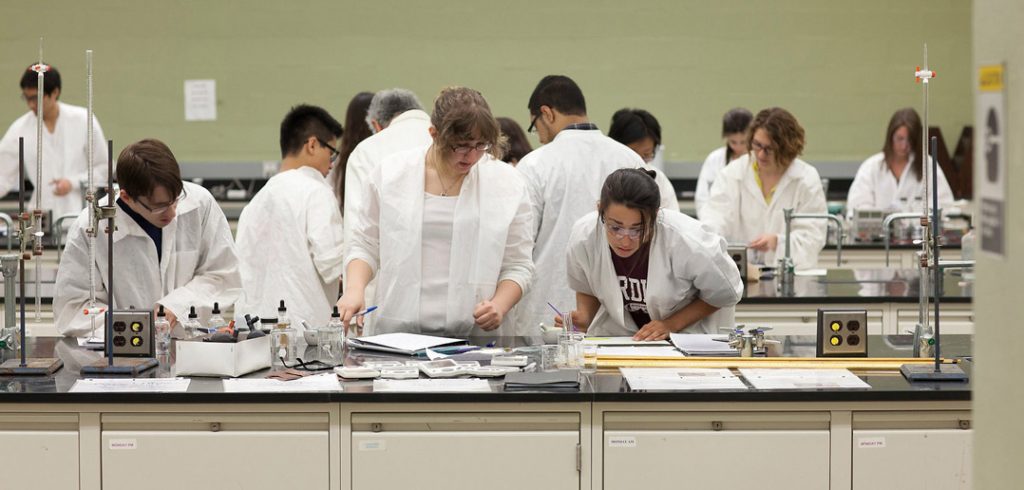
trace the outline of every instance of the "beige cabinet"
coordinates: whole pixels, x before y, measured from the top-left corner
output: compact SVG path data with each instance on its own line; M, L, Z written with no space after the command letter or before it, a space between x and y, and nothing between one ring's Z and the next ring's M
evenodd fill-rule
M23 489L35 488L42 489L79 489L79 423L77 414L1 414L0 419L0 458L6 469L0 481L0 488Z
M782 335L786 336L797 335L816 335L817 317L817 309L821 307L833 309L866 309L868 316L868 329L871 334L881 333L884 328L887 304L879 304L755 304L742 302L736 305L735 319L736 325L744 325L748 328L755 327L768 327L772 329L769 335Z
M941 313L940 334L974 334L974 322L973 305L969 303L951 303L947 302L940 305ZM891 335L906 333L912 333L919 319L919 313L917 305L905 305L894 306L896 321L895 329L884 332ZM934 328L934 305L929 305L929 324Z
M330 489L329 416L320 413L190 414L141 413L137 414L104 414L102 418L101 447L102 489L109 490L146 488L152 490L194 488L274 488Z
M578 490L580 486L580 416L571 413L354 413L351 420L352 426L351 443L348 449L351 459L351 490L415 488L453 490L486 488L490 490L518 490L523 489Z
M883 412L864 414L854 414L852 446L853 490L955 490L971 489L972 480L972 431L970 427L970 414L966 412L900 413Z
M767 412L612 412L604 414L603 452L603 489L608 490L699 488L705 490L747 488L774 489L820 489L829 487L830 445L829 416L828 412L807 412L803 413Z

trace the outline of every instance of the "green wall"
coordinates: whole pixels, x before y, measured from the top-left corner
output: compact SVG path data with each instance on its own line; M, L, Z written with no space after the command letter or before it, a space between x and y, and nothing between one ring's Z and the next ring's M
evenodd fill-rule
M591 117L606 130L612 113L625 105L649 109L661 120L670 161L699 161L719 143L720 114L737 104L755 110L775 104L790 109L808 130L805 157L811 161L858 161L881 147L888 116L900 106L920 106L922 92L911 76L927 41L931 66L940 74L932 89L932 122L942 126L950 145L972 119L971 62L971 3L963 0L777 0L773 1L623 0L495 1L490 0L396 1L100 1L62 0L0 3L0 72L9 96L0 98L0 120L4 124L26 111L15 86L21 70L36 58L38 37L45 37L46 60L61 68L65 86L62 101L85 105L84 50L95 50L95 111L116 148L144 136L165 139L182 161L235 162L278 158L277 125L289 106L302 102L324 105L341 120L347 100L358 91L401 86L414 90L427 105L442 86L457 84L477 88L489 99L496 115L509 115L528 125L526 102L536 82L545 74L563 73L575 78L587 95ZM217 79L218 121L184 122L183 80Z

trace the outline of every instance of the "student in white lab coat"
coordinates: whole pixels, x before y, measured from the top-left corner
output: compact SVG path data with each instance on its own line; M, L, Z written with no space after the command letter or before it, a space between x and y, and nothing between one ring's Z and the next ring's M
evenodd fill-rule
M334 148L343 131L341 125L323 108L301 104L293 108L282 121L280 131L282 159L281 172L271 178L244 208L239 219L236 238L240 270L244 291L236 307L236 318L246 313L263 318L276 317L279 301L284 300L293 323L304 320L313 328L322 328L329 320L332 307L338 299L342 264L342 222L336 199L325 177L340 154Z
M517 166L527 182L533 211L535 244L533 259L538 271L533 284L517 310L517 319L522 335L540 335L539 323L550 321L549 302L561 308L575 303L575 294L569 287L566 275L565 252L573 224L580 218L593 210L605 178L619 168L644 168L644 161L634 150L602 134L587 116L585 99L579 86L570 78L560 75L548 75L539 82L527 103L532 120L527 132L536 131L542 146L526 155ZM677 210L677 201L671 196L662 196L662 206Z
M478 91L462 87L445 88L435 101L429 132L433 142L428 146L392 155L375 168L366 188L365 204L358 207L358 223L346 262L347 287L338 305L345 323L366 306L363 288L376 273L378 298L374 321L367 326L367 333L408 332L461 337L486 333L509 335L496 330L528 288L533 273L532 252L532 222L527 190L515 168L498 160L504 140L486 101Z
M877 209L893 212L922 211L922 205L919 201L915 207L915 199L924 197L925 186L922 159L922 125L920 117L912 107L897 110L890 119L882 152L873 155L862 163L850 188L847 201L848 214L852 216L854 209ZM938 170L938 189L939 207L948 210L953 201L953 193L940 166ZM929 181L927 185L930 191L933 186ZM932 170L929 166L929 176Z
M605 180L597 210L575 222L569 244L567 264L570 287L576 291L576 308L572 313L574 323L594 336L631 336L636 340L661 340L676 332L699 333L717 333L717 327L733 327L733 307L742 297L743 286L737 267L728 255L726 241L692 218L677 211L659 209L660 194L651 171L619 169ZM713 315L717 312L731 314Z
M81 211L83 199L80 183L88 181L87 142L87 109L58 101L61 94L61 75L54 66L44 65L43 128L43 157L42 182L37 182L37 72L32 65L23 73L20 83L23 98L30 110L14 121L0 141L0 196L19 189L19 137L24 137L25 176L41 194L41 205L43 210L52 210L54 218ZM94 117L94 178L98 186L107 181L107 144L98 120ZM35 198L26 204L31 208L35 208Z
M662 160L664 149L662 144L660 124L654 116L646 110L625 108L616 112L613 116L608 136L613 139L627 146L638 154L649 168L654 168L658 173L656 179L665 208L675 210L679 209L675 190L664 171L664 164Z
M723 116L721 137L726 140L726 145L711 152L706 158L700 170L695 193L695 206L698 219L702 217L702 208L710 196L711 188L716 177L726 165L748 154L749 150L747 146L747 129L753 117L752 113L744 108L735 108L730 110Z
M731 242L744 242L753 250L755 258L752 262L773 265L784 256L785 240L784 209L791 208L797 213L825 213L827 208L820 176L814 167L797 158L804 148L804 130L792 114L781 108L769 108L759 112L752 122L748 134L748 142L751 152L726 167L715 181L701 221ZM826 237L826 220L793 220L791 230L791 255L797 269L814 268L819 253L824 246Z
M120 186L114 232L114 308L156 309L162 304L171 325L178 318L188 314L190 305L208 310L217 301L222 308L235 302L241 286L234 243L224 214L209 192L201 186L181 181L179 165L168 147L156 139L145 139L127 146L118 157L116 172ZM90 225L90 210L85 209L71 226L65 251L58 268L53 308L57 330L66 336L84 336L90 334L90 320L82 313L90 298L90 267L95 271L97 306L106 306L109 300L106 286L108 282L107 239L102 222L97 238L94 264L89 261L87 229Z

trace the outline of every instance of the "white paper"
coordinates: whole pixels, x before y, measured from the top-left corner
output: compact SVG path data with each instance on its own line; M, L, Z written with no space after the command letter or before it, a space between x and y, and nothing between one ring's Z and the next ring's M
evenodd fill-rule
M794 272L796 276L827 276L827 269L807 269L805 270L798 270Z
M443 359L450 356L435 351L431 349L425 349L426 354L429 360L434 361L432 360Z
M637 341L628 336L621 337L588 337L584 338L584 344L591 345L596 345L600 347L607 346L654 346L669 345L668 340L650 341Z
M627 382L631 390L658 391L693 391L716 390L747 390L746 385L728 369L688 368L620 368L620 372Z
M760 368L743 368L739 370L743 377L756 389L770 390L775 389L870 389L870 386L847 369L782 369Z
M450 338L416 334L406 333L389 333L378 335L357 338L360 342L371 343L382 346L411 352L415 352L425 349L463 341L463 339Z
M216 103L216 80L185 80L184 84L185 104L185 121L215 121L217 118Z
M373 381L373 392L492 392L489 383L485 380L473 378L434 378L430 379L388 380L377 379Z
M76 380L69 392L88 393L121 392L157 392L178 393L187 391L191 380L187 378L88 378Z
M294 380L286 381L276 379L244 378L222 379L224 392L234 393L243 392L309 392L332 391L342 391L342 387L333 371L326 373L308 376Z
M732 347L726 342L718 341L713 339L728 339L727 335L705 334L684 334L674 333L670 335L671 342L680 350L690 355L697 356L709 356L713 355L720 356L738 355L738 351Z
M627 346L610 346L608 347L600 347L598 350L598 357L613 356L618 356L634 358L653 357L663 357L682 358L686 356L674 347L670 346L645 347Z

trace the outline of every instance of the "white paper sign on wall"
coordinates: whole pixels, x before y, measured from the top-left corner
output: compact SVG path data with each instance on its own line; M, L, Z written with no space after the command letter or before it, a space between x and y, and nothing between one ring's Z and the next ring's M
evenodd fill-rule
M980 234L980 251L994 257L1005 258L1006 229L1007 151L1008 135L1006 118L1004 65L1000 64L981 65L978 70L978 90L976 98L974 161L975 198L978 203L978 214L976 220Z
M185 121L214 121L217 119L216 96L216 80L185 80L184 84L185 102Z

